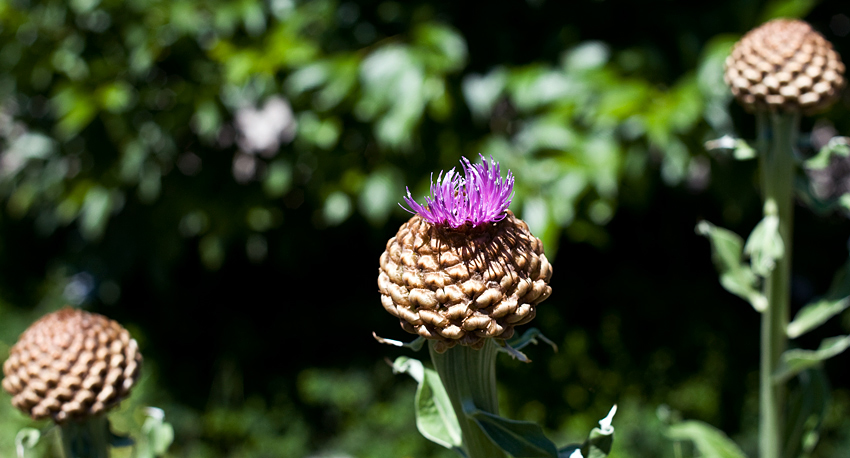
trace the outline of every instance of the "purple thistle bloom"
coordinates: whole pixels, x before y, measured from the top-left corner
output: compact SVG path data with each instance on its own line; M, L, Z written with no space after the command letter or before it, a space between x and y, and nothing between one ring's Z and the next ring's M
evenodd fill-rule
M505 216L505 211L511 202L513 195L514 178L509 169L504 180L500 174L499 164L491 158L490 165L482 155L482 164L472 164L464 157L460 158L464 177L456 173L454 167L446 173L441 172L436 182L431 181L430 196L425 197L425 206L416 203L407 187L407 196L403 198L411 210L404 209L412 213L417 213L424 219L434 225L444 225L455 229L468 224L475 226L502 220Z

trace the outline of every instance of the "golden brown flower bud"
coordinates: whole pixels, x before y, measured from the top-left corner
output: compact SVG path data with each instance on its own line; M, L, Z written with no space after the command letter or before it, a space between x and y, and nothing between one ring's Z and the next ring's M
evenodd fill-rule
M845 68L837 52L833 50L831 43L802 20L776 19L748 32L733 48L732 52L725 62L725 81L738 101L749 111L769 111L813 113L824 110L836 101L845 83L843 75Z
M396 236L389 240L381 257L378 282L382 304L387 311L400 319L401 327L411 333L439 341L436 348L439 353L458 344L480 348L486 338L510 338L514 331L514 327L531 321L536 313L535 306L551 295L550 279L553 271L544 253L542 242L531 234L525 222L515 217L510 210L506 210L502 220L476 226L466 225L458 228L430 223L417 214L401 226Z
M116 405L127 396L138 378L142 358L136 342L120 324L103 316L71 308L65 308L41 318L27 329L12 348L3 368L4 376L2 387L13 396L12 404L36 420L50 418L59 423L72 419L82 419L99 414Z

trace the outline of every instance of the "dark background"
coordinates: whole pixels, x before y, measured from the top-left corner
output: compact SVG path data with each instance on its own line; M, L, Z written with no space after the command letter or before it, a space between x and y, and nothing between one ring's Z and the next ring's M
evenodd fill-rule
M374 2L297 4L287 16L276 16L271 4L221 1L186 7L200 12L195 26L177 26L181 10L157 1L139 0L126 8L106 0L89 9L55 3L10 2L0 15L1 110L13 121L54 141L48 154L2 176L0 192L6 207L0 219L0 358L32 319L69 302L123 322L141 343L147 377L134 402L162 406L177 432L172 456L450 456L416 434L411 411L414 382L393 374L383 360L408 353L375 343L370 333L393 339L409 339L380 306L376 284L378 259L387 241L409 215L392 203L374 216L364 182L390 168L392 201L401 201L406 184L420 197L430 173L455 166L461 155L492 154L486 139L503 138L516 148L495 157L518 174L517 213L538 196L552 208L560 197L543 177L539 183L514 165L563 158L569 169L575 148L546 147L522 152L517 139L536 118L558 118L588 138L606 138L618 145L615 194L589 184L573 202L576 218L531 229L543 233L554 269L552 297L541 306L533 324L560 346L556 354L544 345L528 349L531 365L504 360L499 369L505 415L541 422L558 441L580 440L614 402L620 405L614 456L672 456L673 445L661 435L666 420L700 419L722 429L753 455L757 423L758 313L719 286L707 241L693 230L704 219L746 236L761 218L756 163L705 152L702 143L726 133L696 110L695 116L673 110L657 127L685 146L685 162L708 172L666 179L661 171L673 153L653 133L626 134L628 122L644 115L700 69L719 65L705 55L712 42L734 40L769 17L782 13L802 16L847 56L847 11L843 2L719 2L688 6L670 1L496 2L481 6L451 2ZM442 111L430 105L414 118L407 146L395 144L374 130L381 116L359 116L357 104L373 96L358 82L332 108L318 108L311 91L293 91L284 81L300 69L337 55L363 59L386 46L426 47L414 37L422 24L446 26L465 41L467 54L460 64L425 64L424 74L442 82L450 107ZM299 116L309 113L337 124L339 139L327 147L309 137L306 118L299 117L298 134L268 155L257 154L260 172L244 183L234 177L236 106L227 101L228 88L247 87L256 106L279 93ZM843 213L816 214L799 202L795 209L792 312L826 291L836 270L846 262L850 227ZM611 54L597 74L586 76L595 98L579 103L547 102L525 110L514 87L524 71L538 66L573 75L558 64L565 51L592 40L603 42ZM845 354L824 364L835 395L815 456L831 456L847 442L845 413L850 407ZM128 83L130 101L117 108L100 106L75 128L60 127L74 105L58 95L69 88L90 95L117 79ZM510 73L508 87L484 122L471 115L462 87L467 75L487 73L498 66ZM754 138L754 120L726 96L684 85L683 98L724 106L742 138ZM850 100L846 94L831 111L804 121L802 127L848 132ZM99 184L120 201L86 231L86 191ZM151 122L160 128L160 138L127 178L127 148ZM626 84L645 92L625 114L600 115L604 98ZM282 162L291 168L291 186L276 195L265 188L265 171ZM794 342L804 348L816 348L822 338L848 332L845 316ZM329 222L322 210L330 194L348 195L353 209L340 221ZM319 50L299 61L291 47L273 48L291 23L297 38ZM210 101L220 117L208 133L196 127L203 101ZM62 48L89 65L85 76L62 70ZM81 169L48 184L48 165L67 160ZM194 233L180 232L187 214L201 209L207 228ZM2 421L7 455L15 428L29 424L22 415ZM200 172L181 173L178 163L187 151L202 159ZM245 216L253 208L263 208L273 223L260 227ZM231 56L246 56L248 77L233 76ZM259 236L267 246L264 256L252 257L245 245ZM139 414L125 405L119 425L131 430ZM143 191L151 164L160 189L151 197ZM110 16L106 28L92 30L93 10ZM133 71L139 49L148 49L152 62ZM613 209L609 219L591 216L597 201ZM12 150L21 132L3 131L5 151ZM77 214L61 220L62 202L76 202ZM27 205L20 204L22 189L39 188ZM801 154L814 154L807 134L802 135ZM41 68L51 74L48 84L34 84ZM34 23L39 33L30 43L26 30ZM260 15L266 23L261 29L248 25ZM69 43L72 36L82 37L82 49ZM83 285L83 295L74 295L70 285ZM50 8L65 13L52 23Z

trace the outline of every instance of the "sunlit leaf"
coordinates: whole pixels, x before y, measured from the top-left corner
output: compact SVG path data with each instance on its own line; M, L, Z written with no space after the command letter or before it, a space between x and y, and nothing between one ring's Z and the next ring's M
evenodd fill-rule
M394 167L384 167L371 173L361 188L358 200L358 207L361 213L374 225L380 225L384 223L392 210L396 208L402 196L403 185L399 176L399 172Z
M425 367L417 360L405 357L398 357L393 364L394 373L408 373L418 384L415 400L416 423L420 433L428 439L444 447L452 449L461 448L462 440L460 426L447 393L436 371Z
M829 292L825 297L803 307L797 314L787 328L787 335L791 338L795 338L800 336L822 324L829 319L850 307L850 276L846 265L835 275Z
M477 409L472 402L464 402L463 408L464 414L475 422L490 439L503 450L516 457L539 458L558 458L558 453L556 447L544 434L542 428L536 423L506 419L500 416Z
M502 67L498 67L485 75L471 74L464 77L462 84L462 91L468 107L474 116L480 120L485 120L489 118L492 110L496 102L503 92L507 81L507 72Z
M465 63L467 56L467 47L464 38L454 29L445 25L437 23L424 23L416 28L413 33L414 37L414 45L421 49L429 50L425 63L434 70L442 72L452 72L461 69Z
M802 18L808 15L811 10L819 3L817 0L772 0L763 7L761 16L757 23L763 23L776 18Z
M99 238L103 233L109 218L109 214L112 209L112 198L110 190L100 186L94 186L88 190L81 211L80 229L84 237L91 240Z
M746 456L740 448L720 430L703 422L697 421L685 421L672 425L667 429L666 434L670 439L680 441L691 441L699 452L701 456L715 458L746 458Z
M32 428L24 428L19 430L15 437L15 444L17 456L19 458L26 458L26 451L31 449L37 445L41 437L41 433L39 430Z
M776 262L784 256L784 244L779 231L779 217L775 214L767 214L756 226L750 235L744 248L744 253L750 256L750 262L753 272L766 278L772 272L776 265Z
M90 123L97 113L97 108L96 103L92 100L92 96L74 87L67 87L60 91L53 97L52 102L60 116L59 121L56 126L57 134L60 138L67 139L73 137L77 134Z
M712 258L716 268L719 272L721 285L728 291L748 301L756 311L763 312L767 306L767 300L761 292L756 289L757 278L750 268L742 262L743 246L743 241L738 235L728 230L717 227L706 221L701 221L696 228L697 233L707 237L711 243L712 251Z
M263 182L263 189L268 196L274 198L283 196L290 189L292 182L292 168L289 163L282 159L278 159L270 164L265 178Z
M331 226L340 224L348 218L352 212L353 208L350 197L343 192L337 191L329 195L325 200L322 212L323 212L323 217L326 223Z
M124 81L115 81L103 86L96 91L96 96L99 100L100 106L105 110L114 113L121 113L130 109L134 101L135 95L133 87L128 83Z
M600 41L586 41L572 48L565 53L562 59L566 71L584 71L597 69L605 65L610 58L610 49L608 45Z
M844 352L850 345L850 335L846 336L838 336L824 339L817 350L813 350L793 349L785 351L782 355L779 366L773 376L774 379L777 383L785 381L804 370L813 367L817 366L823 361Z
M606 417L599 421L599 426L592 429L584 443L581 446L581 454L582 458L605 458L610 454L613 444L613 438L615 429L612 425L613 420L617 410L617 405L613 405Z
M821 148L816 155L808 159L805 163L806 168L811 169L825 169L830 163L833 156L842 157L847 157L850 153L850 137L835 136L831 138L826 145Z

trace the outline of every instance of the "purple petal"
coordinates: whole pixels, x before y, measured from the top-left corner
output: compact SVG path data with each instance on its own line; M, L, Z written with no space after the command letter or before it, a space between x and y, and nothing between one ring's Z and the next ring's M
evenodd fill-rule
M445 173L441 172L436 181L431 178L430 195L425 197L425 205L421 205L416 202L408 189L404 200L410 208L405 210L418 214L424 219L432 224L458 228L467 224L477 226L502 220L505 216L505 211L511 202L513 195L514 177L509 170L504 180L501 176L499 164L491 158L490 163L482 156L482 164L473 164L465 157L461 158L462 177L454 168Z

